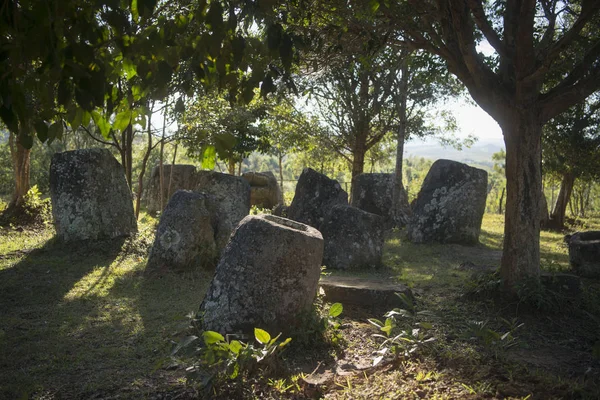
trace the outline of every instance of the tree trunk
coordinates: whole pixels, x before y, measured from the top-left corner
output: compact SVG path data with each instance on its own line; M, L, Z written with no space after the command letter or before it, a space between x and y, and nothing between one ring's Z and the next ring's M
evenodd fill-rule
M582 217L585 217L585 213L589 207L590 203L590 196L592 189L592 182L590 182L587 184L587 188L585 196L584 211L583 209Z
M564 173L562 179L560 189L550 217L550 228L559 230L563 229L565 220L567 205L571 197L573 186L574 186L575 178L572 173Z
M357 175L361 174L364 170L365 156L367 150L366 147L366 135L361 132L356 135L353 151L352 154L353 155L351 173L351 189Z
M542 124L537 121L537 116L528 109L515 111L511 118L507 118L502 126L506 147L506 201L504 241L500 272L506 289L513 293L517 284L532 279L539 280L540 264L540 218L539 220L542 189L541 158L541 138Z
M280 153L278 155L278 161L280 180L280 187L282 195L283 195L284 191L283 184L284 186L283 174L282 163L283 155L284 154Z
M126 179L129 187L132 189L132 158L133 132L133 127L130 123L127 128L122 132L121 154L122 164L124 168L125 172Z
M502 190L498 206L498 214L502 215L503 213L503 204L505 192L506 188L504 187L503 186Z
M164 175L164 150L166 131L166 108L163 112L163 123L161 141L160 145L159 158L159 181L160 203L160 207L161 213L165 209L164 199L164 190L165 186Z
M582 186L582 188L580 192L579 201L579 216L583 218L584 216L585 218L585 213L584 208L585 204L585 186Z
M235 175L235 171L236 163L234 159L232 158L231 157L228 161L228 173L231 175Z
M30 187L30 160L31 150L25 148L18 142L18 138L11 132L9 135L9 145L10 149L14 175L15 187L11 201L8 208L19 207L24 203L24 198Z
M152 113L153 105L150 107L151 113L148 119L148 126L147 133L148 137L147 148L143 158L141 169L138 179L138 187L136 199L135 215L137 220L139 217L141 203L141 199L143 191L143 179L145 174L147 163L151 154L152 150L152 137L151 126L150 122Z
M238 176L241 176L242 166L243 160L239 162L238 169Z
M175 143L174 152L173 158L170 171L168 186L167 197L167 201L171 199L172 193L172 183L173 179L174 167L176 163L176 159L178 146L178 143Z
M408 80L408 55L405 55L400 68L401 74L399 85L399 123L397 135L397 145L395 167L393 179L393 190L392 194L393 202L393 211L394 224L397 226L405 225L408 221L403 209L408 204L408 200L405 193L402 181L403 177L403 158L404 144L406 139L407 117Z

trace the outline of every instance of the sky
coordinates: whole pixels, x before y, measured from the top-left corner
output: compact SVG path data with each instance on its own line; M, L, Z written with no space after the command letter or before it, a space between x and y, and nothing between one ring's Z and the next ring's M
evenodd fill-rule
M459 100L449 107L453 111L459 126L459 132L456 133L460 137L465 137L471 134L479 138L479 141L488 140L501 140L503 139L500 127L495 120L478 106L463 100ZM495 55L495 50L485 39L477 45L477 51L487 56ZM470 97L468 94L465 95Z
M457 121L459 128L457 135L462 138L466 137L471 134L479 138L480 141L485 140L501 140L503 139L500 127L493 118L477 105L470 104L463 100L455 101L450 107Z

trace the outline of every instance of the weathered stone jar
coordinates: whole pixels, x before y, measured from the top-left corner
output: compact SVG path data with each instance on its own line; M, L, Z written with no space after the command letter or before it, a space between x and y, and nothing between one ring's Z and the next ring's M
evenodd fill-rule
M214 196L219 216L219 226L216 238L217 249L221 252L227 243L233 230L243 218L249 214L251 189L247 181L240 177L213 171L198 171L196 175L197 179L196 184L195 191L208 193Z
M173 194L179 190L194 190L196 183L196 167L192 165L178 164L173 165L167 164L163 166L163 172L164 184L162 197L164 208ZM154 213L161 211L160 174L160 166L156 165L153 169L150 178L150 182L145 194L145 201L147 209L149 213Z
M394 205L393 192L393 183L394 175L387 173L364 173L356 176L352 184L351 205L367 212L379 215L385 218L385 224L387 229L393 226L403 226L405 222L409 218L410 212L407 195L405 190L402 191L398 204ZM400 215L394 215L395 208Z
M146 271L149 272L169 270L182 271L203 267L210 268L215 266L218 254L215 238L217 229L217 219L214 202L210 195L184 190L178 190L171 198L162 215L158 226L154 243L150 253Z
M323 264L328 268L334 269L351 270L349 269L367 270L379 267L381 263L384 241L384 218L351 206L338 205L331 208L320 228L325 242Z
M53 215L58 238L66 242L86 240L107 239L130 235L137 231L137 224L133 208L132 195L126 181L123 168L107 149L94 148L55 153L51 161L49 181Z
M300 315L309 311L316 296L323 253L323 240L320 232L309 226L283 218L270 215L250 215L243 219L236 229L222 255L207 294L200 308L203 328L224 333L250 333L256 327L266 330L274 334L290 332L298 321Z
M570 264L577 274L583 277L600 279L600 231L589 231L585 232L578 232L574 234L568 239L569 255Z
M407 232L409 240L415 243L426 243L431 242L473 245L478 244L487 195L487 172L455 161L441 159L434 162L424 181L413 208L413 214L409 222Z
M305 168L299 178L296 188L293 200L287 211L288 218L311 226L319 229L326 215L330 208L337 204L348 205L348 194L343 190L338 182L310 168Z
M277 181L274 175L270 170L266 172L247 172L242 174L242 178L249 182L251 189L251 206L255 206L266 209L272 209L277 205L282 203L283 201L281 190Z

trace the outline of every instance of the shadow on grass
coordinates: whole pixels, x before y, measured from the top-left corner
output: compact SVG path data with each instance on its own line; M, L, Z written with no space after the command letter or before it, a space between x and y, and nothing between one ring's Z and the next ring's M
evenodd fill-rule
M188 312L196 310L207 288L210 277L205 274L168 275L158 279L147 280L144 276L145 258L122 254L123 240L91 244L62 246L51 241L41 248L33 251L13 265L0 270L0 398L20 398L25 396L50 397L73 399L110 396L115 393L124 398L137 398L154 393L156 388L153 370L159 360L169 354L170 340L178 340L174 336Z
M0 366L0 393L7 398L29 393L36 389L38 378L54 363L61 354L69 351L65 343L61 343L56 336L65 322L65 318L84 318L84 316L66 315L58 310L65 296L78 281L96 268L108 268L117 255L123 243L123 238L100 245L96 244L92 246L95 250L92 254L88 245L62 245L54 240L47 241L42 247L32 251L14 265L0 270L0 309L2 315L0 319L1 341L0 351L2 362Z

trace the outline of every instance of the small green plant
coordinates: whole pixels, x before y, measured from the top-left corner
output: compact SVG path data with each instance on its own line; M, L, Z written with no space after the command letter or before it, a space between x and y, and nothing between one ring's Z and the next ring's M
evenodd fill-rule
M24 197L23 209L29 220L33 223L42 224L46 225L51 221L50 200L48 199L43 199L37 185L33 185L28 191Z
M343 311L343 305L340 303L333 303L330 307L328 312L326 316L322 318L323 327L325 330L328 339L332 345L337 346L341 345L343 341L343 337L340 330L341 325L341 321L339 317Z
M401 358L409 358L416 355L422 350L429 347L436 339L432 336L430 331L433 327L431 323L420 320L431 316L432 314L426 310L418 311L412 299L404 293L397 293L403 305L402 308L396 308L388 312L384 315L385 321L373 318L367 320L384 334L375 334L372 336L383 339L378 354L373 361L373 367L382 362L385 358L391 356L396 359Z
M188 379L198 382L204 389L215 382L226 380L239 380L244 376L251 374L258 365L266 366L284 347L290 343L291 337L279 342L280 334L273 338L264 329L254 328L254 337L256 344L248 343L235 339L229 339L215 331L206 331L202 333L202 344L193 350L194 363L186 369ZM183 338L170 355L174 358L181 350L187 348L199 338L193 335Z
M296 394L301 393L302 389L299 382L301 378L306 376L302 373L295 375L291 376L289 380L285 378L275 379L269 378L267 384L276 391L281 394Z
M2 222L3 225L12 227L27 226L45 226L51 222L51 214L50 199L43 199L37 185L33 185L25 195L23 203L13 208L11 213L3 216L4 220Z
M498 271L495 271L490 273L483 273L475 275L473 278L466 283L466 294L477 297L477 296L486 295L490 293L496 293L500 291L502 287L502 280Z
M517 341L515 334L516 331L521 328L524 324L519 322L515 319L509 321L502 318L502 322L506 325L508 331L501 333L489 327L489 321L473 321L468 323L467 326L466 336L480 340L484 345L484 346L496 351L499 350L505 350L516 345Z
M558 273L563 272L564 269L562 265L558 262L554 260L550 259L543 259L540 264L542 270L553 273ZM562 242L561 245L563 245Z
M530 306L542 311L553 311L558 310L563 306L562 297L556 292L549 289L541 282L535 279L525 280L518 284L516 288L516 291L519 303Z

